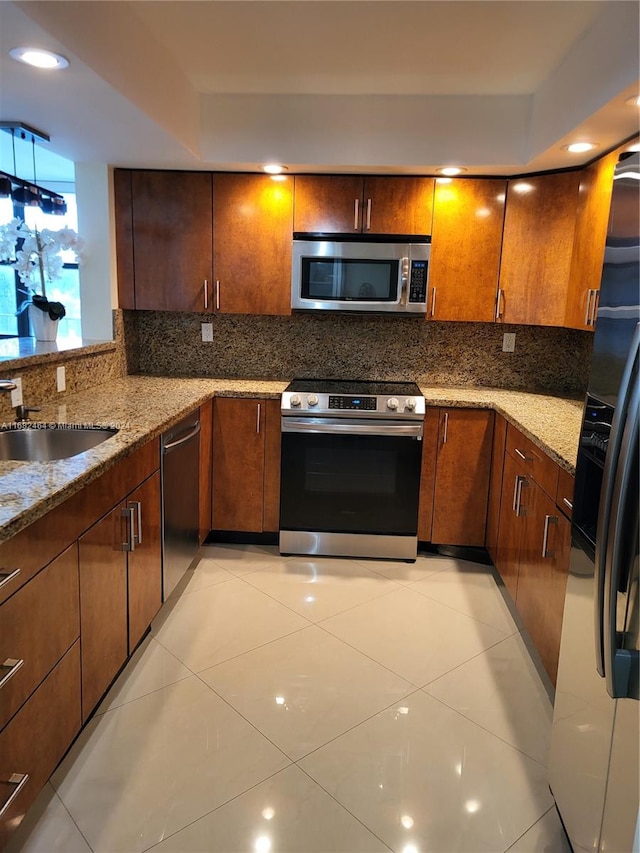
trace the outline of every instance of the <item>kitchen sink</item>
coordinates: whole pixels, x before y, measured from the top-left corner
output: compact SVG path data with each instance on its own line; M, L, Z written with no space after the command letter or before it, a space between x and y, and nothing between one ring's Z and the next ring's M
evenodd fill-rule
M0 429L0 461L48 461L69 458L94 447L115 435L118 429L87 427L69 424L57 424L50 426L44 426L40 424L22 424L15 427L7 427Z

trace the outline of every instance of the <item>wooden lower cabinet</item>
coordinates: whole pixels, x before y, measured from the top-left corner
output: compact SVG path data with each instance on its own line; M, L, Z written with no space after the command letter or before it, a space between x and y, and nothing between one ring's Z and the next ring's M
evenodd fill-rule
M439 408L427 407L425 415L423 437L418 522L418 540L431 543L432 535L434 494L440 412Z
M0 733L0 809L16 793L0 819L0 849L4 849L5 845L81 728L80 663L80 641L76 640L74 644L7 725ZM17 787L25 773L28 778L16 795Z
M493 435L494 412L485 410L453 408L440 410L434 492L431 540L436 544L484 547Z
M123 503L117 506L79 539L80 583L80 602L82 649L82 717L85 722L128 656L127 577L127 555L123 548L128 536L127 512Z
M280 408L279 401L249 398L219 398L214 398L213 435L213 528L217 530L247 532L276 532L279 525L279 498Z
M213 398L200 407L200 419L201 429L200 433L199 458L200 471L199 482L199 534L200 544L204 541L212 528L212 451L213 445L212 441L213 419Z
M159 470L149 478L128 496L126 507L134 509L135 548L127 553L128 615L128 650L130 655L142 638L153 619L160 609L162 601L162 574L160 569L162 557L161 530L161 498L160 475Z
M498 536L502 498L502 487L507 429L507 422L504 417L496 414L495 417L488 502L485 546L494 563L497 557Z
M513 600L517 601L518 580L520 556L524 535L528 496L530 484L522 465L518 459L507 453L504 458L504 464L499 522L499 531L494 562Z

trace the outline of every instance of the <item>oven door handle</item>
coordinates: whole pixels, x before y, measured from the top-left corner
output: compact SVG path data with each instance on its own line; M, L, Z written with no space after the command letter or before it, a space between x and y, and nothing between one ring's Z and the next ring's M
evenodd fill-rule
M376 436L422 438L423 434L423 422L386 424L375 422L365 422L354 420L345 420L318 418L293 418L287 417L281 419L281 430L286 433L345 434L368 436Z

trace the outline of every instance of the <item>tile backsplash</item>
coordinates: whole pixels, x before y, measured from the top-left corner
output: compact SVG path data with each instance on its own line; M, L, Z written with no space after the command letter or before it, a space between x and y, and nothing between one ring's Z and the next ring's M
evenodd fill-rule
M593 338L588 332L549 327L427 322L422 318L402 317L299 314L288 317L273 316L219 315L142 311L125 313L125 330L129 342L131 372L166 375L285 379L295 376L397 380L414 380L427 385L485 385L502 388L579 397L585 393ZM503 332L516 332L515 353L502 353ZM213 341L205 343L201 339L201 322L213 323Z

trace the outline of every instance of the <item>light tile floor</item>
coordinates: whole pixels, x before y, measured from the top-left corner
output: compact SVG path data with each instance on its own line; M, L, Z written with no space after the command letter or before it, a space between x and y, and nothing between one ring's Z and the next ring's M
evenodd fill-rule
M151 850L155 853L314 853L393 851L397 853L570 853L547 786L545 766L552 712L548 696L488 566L426 554L414 564L360 560L281 558L274 547L217 545L202 548L203 559L155 620L153 628L45 788L6 853L110 853Z

